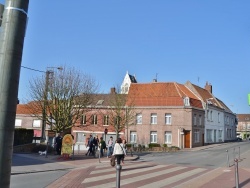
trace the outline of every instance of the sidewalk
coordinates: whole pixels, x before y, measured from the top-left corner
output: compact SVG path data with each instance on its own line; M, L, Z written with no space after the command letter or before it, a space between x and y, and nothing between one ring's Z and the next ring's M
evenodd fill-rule
M98 165L102 165L110 162L110 159L105 157L101 158L94 158L91 156L87 156L83 153L79 153L74 155L73 159L64 160L60 159L58 155L48 155L46 158L44 155L40 156L39 154L14 154L13 157L18 156L18 158L21 158L19 165L18 162L12 166L11 173L13 175L18 174L39 172L50 171L54 171L72 169L79 170L73 173L80 171L84 168ZM222 167L216 168L200 176L191 179L174 187L177 188L212 188L210 187L218 188L216 187L225 188L231 188L235 187L235 167L232 161L229 167ZM239 187L244 188L250 187L250 151L241 154L238 165L239 179ZM203 150L207 148L215 147L219 146L216 144L202 147L190 149L191 150ZM125 157L125 161L137 160L139 157L136 155L131 156L129 155ZM75 174L71 174L72 176L76 176ZM57 182L52 185L54 186Z
M85 153L80 153L75 155L68 159L64 159L60 156L56 155L47 155L47 157L44 155L40 155L35 153L23 154L19 154L15 153L17 154L13 154L13 164L11 168L11 175L20 174L31 173L49 171L53 171L71 169L82 167L87 167L93 165L95 165L101 163L108 163L110 162L110 158L104 157L99 158L95 158L92 156L85 156ZM132 155L128 155L125 157L125 161L130 161L137 160L139 157L136 155L130 156ZM15 162L15 158L20 158L20 162L16 161Z

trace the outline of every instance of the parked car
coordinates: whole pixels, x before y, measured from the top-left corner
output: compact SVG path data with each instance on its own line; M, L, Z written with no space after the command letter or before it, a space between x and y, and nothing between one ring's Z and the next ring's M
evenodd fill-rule
M241 140L242 142L242 138L238 137L237 136L236 141L240 142Z

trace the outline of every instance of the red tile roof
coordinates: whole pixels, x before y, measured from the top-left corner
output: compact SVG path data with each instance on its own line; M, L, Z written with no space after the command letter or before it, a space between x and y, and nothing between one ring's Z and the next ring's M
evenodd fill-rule
M136 106L184 106L184 103L183 98L185 97L189 97L190 99L190 104L194 107L202 108L202 105L200 100L185 86L181 84L179 84L175 82L154 82L150 83L131 83L130 87L128 95L129 95L129 99L133 101L132 103Z

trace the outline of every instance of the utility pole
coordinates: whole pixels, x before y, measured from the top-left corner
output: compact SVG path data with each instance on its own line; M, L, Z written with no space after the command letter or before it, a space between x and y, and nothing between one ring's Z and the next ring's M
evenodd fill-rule
M10 186L11 167L12 161L13 144L16 112L17 101L20 72L24 40L27 23L27 15L29 0L5 0L5 7L2 22L0 36L0 93L0 146L1 150L0 157L0 184L2 188L9 188Z

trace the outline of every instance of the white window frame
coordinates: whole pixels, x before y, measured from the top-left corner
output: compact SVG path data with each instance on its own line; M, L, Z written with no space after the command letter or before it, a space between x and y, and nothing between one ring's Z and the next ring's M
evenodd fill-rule
M165 124L167 125L171 125L172 121L171 123L172 117L170 113L166 113L165 116Z
M103 121L104 125L109 125L109 116L108 115L104 115L104 123Z
M200 141L200 133L199 129L195 129L194 132L194 143L199 143Z
M199 124L201 127L202 123L202 115L199 115Z
M130 134L130 143L137 143L137 132L135 131L131 131Z
M15 119L15 127L21 127L22 125L22 119Z
M41 120L36 120L38 119L34 120L33 119L32 127L37 127L35 128L40 127L41 127Z
M197 117L195 113L194 116L194 125L197 125Z
M82 132L76 132L76 142L79 143L84 143L86 139L86 137L84 133Z
M219 130L218 133L218 138L221 139L222 137L222 130Z
M142 115L143 114L140 113L136 114L136 124L142 124Z
M172 132L168 131L166 131L165 134L165 143L168 144L172 144Z
M155 131L151 131L150 134L150 143L157 143L157 132Z
M150 123L153 124L157 124L157 113L151 113Z
M213 121L213 111L211 109L210 114L210 121Z
M92 116L92 123L91 121L92 125L97 125L97 116L98 115L94 114Z
M81 118L81 123L82 125L86 125L86 115L84 113Z

